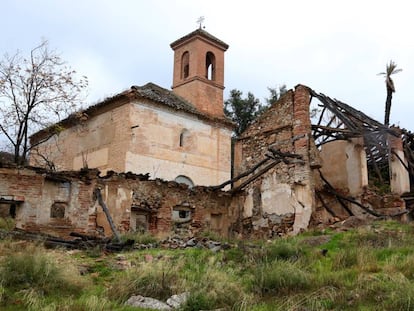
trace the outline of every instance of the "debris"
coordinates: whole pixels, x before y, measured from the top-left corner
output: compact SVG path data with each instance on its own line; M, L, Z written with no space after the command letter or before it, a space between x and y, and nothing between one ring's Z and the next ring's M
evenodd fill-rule
M190 295L190 293L189 292L185 292L177 295L174 295L167 299L166 303L171 307L175 309L177 309L186 303Z
M131 296L125 303L125 305L129 305L130 306L144 308L154 310L172 310L172 308L167 304L159 300L153 298L141 296L142 295L138 295L136 296Z

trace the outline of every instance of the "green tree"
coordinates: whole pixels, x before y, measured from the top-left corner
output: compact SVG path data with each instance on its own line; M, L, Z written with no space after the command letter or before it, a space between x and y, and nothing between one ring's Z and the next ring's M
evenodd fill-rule
M271 105L279 100L281 96L285 94L288 91L286 85L284 84L278 87L271 88L273 87L267 87L268 90L270 94L269 93L269 97L265 98L267 105Z
M402 69L397 69L397 64L391 60L390 60L389 64L386 65L386 71L384 72L379 73L379 75L381 75L385 76L386 89L387 93L385 108L384 124L388 126L389 124L390 115L392 100L392 92L393 94L395 92L395 88L393 80L391 79L391 75L398 73L402 71Z
M242 98L243 94L240 90L234 89L230 91L230 98L225 101L224 106L224 112L226 116L236 123L235 134L237 137L242 133L263 110L263 105L261 104L259 99L254 96L251 92L248 92L247 97Z
M34 146L29 145L29 136L36 131L49 126L64 117L78 109L83 98L81 92L88 84L86 76L76 80L76 73L66 65L56 53L49 50L47 41L43 41L32 50L27 58L21 56L20 52L10 55L6 54L0 61L0 137L2 133L13 149L15 164L25 165L29 152ZM37 143L39 144L49 139L55 133L51 132L49 136Z

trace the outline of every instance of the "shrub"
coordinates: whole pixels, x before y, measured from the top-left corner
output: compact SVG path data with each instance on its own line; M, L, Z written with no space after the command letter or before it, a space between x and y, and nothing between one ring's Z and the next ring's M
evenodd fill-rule
M14 291L25 290L30 289L42 294L57 293L61 295L79 294L85 284L80 278L79 274L70 269L71 267L67 265L58 268L52 259L35 248L32 247L25 250L25 253L17 253L11 254L5 258L0 267L0 273L2 276L2 283L5 288Z
M267 247L266 246L265 258L267 261L280 260L293 260L293 261L297 260L300 254L300 252L298 246L291 241L287 241L283 240L282 241L278 241L274 244L272 244Z

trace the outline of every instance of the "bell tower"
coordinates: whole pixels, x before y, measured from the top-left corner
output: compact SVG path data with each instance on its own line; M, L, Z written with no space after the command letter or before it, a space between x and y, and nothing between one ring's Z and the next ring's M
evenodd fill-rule
M173 82L172 89L178 95L184 98L194 105L199 111L214 117L223 117L224 64L224 53L229 47L227 44L213 36L204 30L200 28L175 41L170 45L174 52L174 59Z

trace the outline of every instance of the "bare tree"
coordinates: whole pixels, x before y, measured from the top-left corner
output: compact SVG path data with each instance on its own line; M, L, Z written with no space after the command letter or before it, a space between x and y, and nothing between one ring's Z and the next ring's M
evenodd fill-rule
M65 117L74 112L79 108L83 98L82 90L87 87L88 81L86 77L76 78L76 72L66 65L55 51L49 50L48 42L44 40L32 50L28 58L24 58L19 51L12 55L6 54L0 62L0 134L4 135L13 148L14 154L14 162L20 166L26 163L29 152L35 145L29 146L29 136L40 129L48 127ZM57 126L46 137L37 143L37 145L47 140L60 130Z
M379 73L379 75L381 75L385 76L385 80L387 93L385 108L384 124L388 126L389 124L390 114L392 99L392 95L395 91L393 80L391 79L391 75L398 73L402 71L402 69L397 69L397 64L390 60L389 64L386 65L386 71L384 72Z

